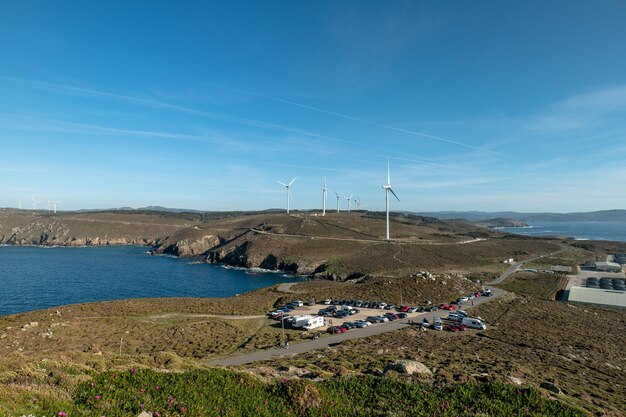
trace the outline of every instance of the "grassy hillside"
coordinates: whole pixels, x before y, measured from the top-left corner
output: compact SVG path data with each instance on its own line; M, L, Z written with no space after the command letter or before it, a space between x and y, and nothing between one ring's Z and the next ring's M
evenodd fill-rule
M94 213L64 213L54 214L42 211L34 212L23 210L0 210L0 243L23 245L68 245L72 246L93 245L124 244L138 244L151 245L156 244L177 230L190 226L194 223L189 220L163 214L155 213L100 212Z

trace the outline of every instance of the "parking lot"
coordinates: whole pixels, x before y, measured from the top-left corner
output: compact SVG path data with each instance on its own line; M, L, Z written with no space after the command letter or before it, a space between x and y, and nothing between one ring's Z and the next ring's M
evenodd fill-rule
M388 305L381 302L364 302L357 300L326 300L314 305L311 299L307 304L300 300L295 300L282 306L278 306L276 310L268 314L271 318L283 322L286 328L298 328L305 332L310 332L312 336L325 332L342 333L349 331L357 331L370 326L384 326L390 322L399 321L409 324L420 324L428 313L438 313L430 316L430 325L434 317L446 319L451 312L462 311L449 317L456 322L460 323L463 317L469 317L462 310L473 305L477 301L491 294L490 289L461 297L449 303L436 306L429 304L418 306L405 305L401 306ZM308 329L306 328L310 321L315 321L315 327ZM447 330L456 331L460 329L453 329L453 322ZM436 329L441 331L444 327L440 323ZM323 317L323 326L321 322L319 316Z
M575 275L569 275L566 290L570 290L573 286L580 287L587 287L587 278L596 278L599 280L602 278L619 278L624 279L626 276L623 272L621 273L616 273L601 271L582 269Z

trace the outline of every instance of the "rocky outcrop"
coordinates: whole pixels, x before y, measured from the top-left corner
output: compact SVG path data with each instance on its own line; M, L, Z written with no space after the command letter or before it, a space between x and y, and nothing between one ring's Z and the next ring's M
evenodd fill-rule
M175 242L165 247L160 248L159 252L166 254L169 254L181 257L190 257L203 255L220 244L221 240L219 236L211 235L206 235L196 239L183 239Z
M393 371L410 375L416 375L421 378L426 379L432 378L433 374L431 370L422 363L417 361L411 360L399 360L389 364L385 367L384 372Z

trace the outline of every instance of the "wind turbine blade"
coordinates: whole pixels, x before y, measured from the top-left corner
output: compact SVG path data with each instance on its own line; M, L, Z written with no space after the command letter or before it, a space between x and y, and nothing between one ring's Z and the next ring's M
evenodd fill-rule
M388 159L388 179L387 184L390 185L390 173L389 158Z
M277 181L278 183L286 187L287 187L287 184L284 183L280 181Z
M398 197L395 193L392 188L389 188L389 190L394 196L398 201L400 201Z
M333 190L337 197L339 198L339 194L335 191L337 190Z
M290 188L289 187L288 192L289 196L291 200L292 202L293 200L293 196Z
M324 177L324 188L326 188L326 177Z
M293 184L297 177L294 177L290 183L289 182L289 186L291 186Z

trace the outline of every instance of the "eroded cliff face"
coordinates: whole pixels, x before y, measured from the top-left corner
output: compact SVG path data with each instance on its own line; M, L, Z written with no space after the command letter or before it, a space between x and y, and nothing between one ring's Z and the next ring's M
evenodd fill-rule
M134 215L96 214L92 215L82 214L53 216L48 214L42 214L20 211L11 213L4 212L0 214L0 244L19 245L65 246L143 245L157 246L171 233L185 225L183 222L146 215Z

